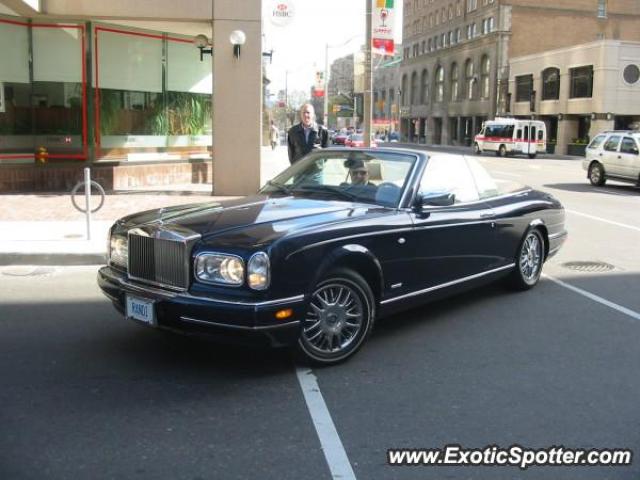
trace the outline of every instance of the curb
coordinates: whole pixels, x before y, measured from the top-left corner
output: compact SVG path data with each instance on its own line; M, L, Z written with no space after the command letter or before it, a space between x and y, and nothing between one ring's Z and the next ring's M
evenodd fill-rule
M106 265L106 254L102 253L35 253L13 252L2 252L0 255L0 266L23 265L60 266L102 265Z

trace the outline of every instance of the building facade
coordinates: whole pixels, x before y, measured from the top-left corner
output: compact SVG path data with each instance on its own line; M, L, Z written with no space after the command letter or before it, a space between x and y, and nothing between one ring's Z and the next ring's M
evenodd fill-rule
M516 92L515 68L520 78L527 59L601 40L640 41L640 3L632 0L568 0L560 2L548 0L411 0L404 2L404 46L399 89L401 93L400 107L402 136L405 141L457 145L469 145L485 119L500 115L514 115L528 118L539 116L540 89L531 85L527 95L525 84ZM567 105L564 111L553 110L546 103L543 118L561 150L566 150L565 140L575 133L576 138L585 129L589 131L591 126L570 117L577 113ZM627 109L607 112L616 125L627 122L615 118L634 116ZM558 117L571 119L564 130L558 131ZM616 84L599 84L600 91L610 91ZM566 74L573 66L568 64L560 70ZM608 82L613 77L603 76Z
M261 126L260 109L250 118L243 113L242 123L249 128L241 145L231 145L236 135L224 135L234 111L255 111L262 99L261 43L260 0L202 2L190 0L182 7L165 0L159 0L152 11L143 6L117 0L108 3L77 0L49 0L37 11L21 0L0 1L0 168L0 191L65 190L74 185L84 166L92 166L96 176L106 188L112 188L212 181L213 131L217 133L215 170L221 169L216 191L223 194L227 182L235 193L255 191L260 179L248 173L252 186L241 187L228 173L238 172L238 149L247 151L246 158L259 165ZM242 60L235 59L228 35L233 28L245 31L247 40ZM201 52L194 45L195 35L204 35L206 40L228 51L213 57L211 47ZM248 137L255 141L255 151L248 152ZM237 20L235 24L226 20L232 16ZM231 168L225 169L227 154ZM225 112L225 120L215 113ZM214 72L221 72L213 82Z
M374 64L373 79L373 107L372 111L373 131L394 132L399 130L399 122L398 87L400 80L400 70L401 58L399 54L393 57L384 57L378 64ZM400 52L399 46L396 46L396 52Z

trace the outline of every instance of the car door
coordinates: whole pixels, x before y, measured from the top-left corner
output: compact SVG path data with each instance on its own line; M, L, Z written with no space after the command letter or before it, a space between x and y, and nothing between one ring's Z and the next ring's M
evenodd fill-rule
M622 166L619 158L618 149L621 139L621 135L611 135L605 142L603 146L602 151L599 155L601 157L601 161L604 166L606 173L613 175L622 175Z
M630 178L638 179L640 174L640 160L639 149L633 137L629 136L624 136L621 141L617 160L620 166L620 175Z
M434 206L426 205L419 209L414 208L411 213L414 226L410 245L413 261L410 279L415 290L420 290L440 285L488 270L495 259L486 250L492 248L494 238L493 211L485 202L481 201L471 173L464 156L436 155L429 158L418 189L418 195L435 195L447 192L455 194L455 204L447 206Z

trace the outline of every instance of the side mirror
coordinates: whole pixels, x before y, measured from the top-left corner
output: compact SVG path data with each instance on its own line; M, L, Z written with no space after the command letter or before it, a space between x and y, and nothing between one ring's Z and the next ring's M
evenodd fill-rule
M455 194L448 192L430 192L423 194L418 194L416 201L416 207L420 209L426 206L449 206L454 204L455 200Z

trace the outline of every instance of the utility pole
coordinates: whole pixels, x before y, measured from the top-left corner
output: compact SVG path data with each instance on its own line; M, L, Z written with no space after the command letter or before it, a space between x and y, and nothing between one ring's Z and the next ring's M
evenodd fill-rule
M288 133L288 70L285 70L285 99L284 103L285 113L285 120L284 125L285 137Z
M325 46L325 57L324 80L324 97L323 120L323 124L325 128L329 129L328 120L328 51L329 47L328 42Z
M365 147L370 147L371 143L372 98L372 12L372 0L365 0L366 4L366 23L365 44L364 93L363 98L364 144Z

